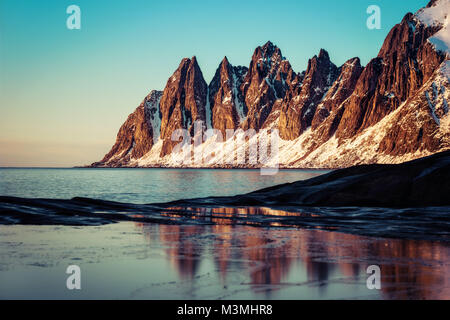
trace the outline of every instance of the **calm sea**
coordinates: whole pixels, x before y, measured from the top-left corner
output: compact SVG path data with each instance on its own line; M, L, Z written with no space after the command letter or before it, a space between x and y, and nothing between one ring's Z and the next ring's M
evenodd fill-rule
M214 225L173 225L122 222L100 226L6 225L0 225L0 299L355 299L450 299L450 249L446 242L369 237L317 229L277 228L263 228L218 223ZM66 199L78 196L123 202L140 203L162 202L186 198L241 194L274 185L310 178L325 173L321 171L294 170L282 171L273 176L261 176L259 170L97 169L15 169L0 169L0 195ZM366 268L370 265L381 266L381 290L368 290ZM67 290L67 267L77 265L81 271L81 290Z
M75 197L86 197L114 201L133 203L145 203L164 202L182 199L213 196L228 196L245 193L275 185L307 179L323 174L328 171L308 170L281 170L273 176L260 176L260 170L244 170L232 169L228 170L206 169L90 169L69 168L67 169L51 168L0 168L0 195L33 198L48 198L69 199Z

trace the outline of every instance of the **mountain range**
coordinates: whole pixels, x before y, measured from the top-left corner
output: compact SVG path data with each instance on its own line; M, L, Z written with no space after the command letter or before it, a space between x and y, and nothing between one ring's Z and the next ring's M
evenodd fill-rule
M248 67L232 65L226 56L220 63L210 84L206 84L196 57L183 59L177 69L169 79L163 91L152 90L120 128L114 145L101 161L93 163L91 167L259 167L259 163L236 163L236 151L247 150L247 161L252 152L250 144L279 132L277 164L287 168L335 168L374 163L401 163L450 149L450 119L448 106L450 87L450 32L448 24L450 17L450 0L434 0L414 14L408 13L388 34L377 56L364 67L356 56L338 67L331 61L328 52L323 49L308 61L307 70L297 74L279 48L270 41L255 49ZM171 138L177 130L184 129L192 141L197 138L196 123L201 123L201 138L198 147L208 156L198 163L188 164L180 160L184 154L175 147L180 142ZM236 144L237 137L245 132L255 132ZM203 136L206 129L215 129L216 136ZM216 140L219 132L223 140Z

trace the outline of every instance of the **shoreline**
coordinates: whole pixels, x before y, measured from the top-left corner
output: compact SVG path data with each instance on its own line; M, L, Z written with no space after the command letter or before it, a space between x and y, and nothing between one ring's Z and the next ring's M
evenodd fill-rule
M448 198L450 176L450 151L398 165L363 165L330 172L307 179L283 183L236 195L189 197L181 196L177 198L183 200L167 200L142 203L131 203L126 200L114 201L87 196L68 199L28 198L9 196L0 196L0 224L98 225L127 221L146 223L189 225L250 225L262 227L283 227L318 228L374 236L408 238L424 237L445 241L450 241L449 219L450 205Z
M262 168L236 167L232 167L228 168L224 167L166 167L162 166L140 167L102 167L80 166L72 166L68 167L0 167L0 171L2 169L106 169L104 170L113 169L163 169L178 170L176 169L185 170L183 169L190 170L247 170L252 171L261 170ZM344 168L280 168L277 170L284 171L331 171L343 169Z
M260 170L263 168L239 167L177 167L155 166L150 166L140 167L136 166L108 167L104 167L82 166L69 166L67 167L0 167L0 169L171 169L204 170L208 170L212 169L217 170ZM297 171L302 171L300 170L309 171L331 171L345 168L296 168L282 167L277 170L290 171L288 170Z

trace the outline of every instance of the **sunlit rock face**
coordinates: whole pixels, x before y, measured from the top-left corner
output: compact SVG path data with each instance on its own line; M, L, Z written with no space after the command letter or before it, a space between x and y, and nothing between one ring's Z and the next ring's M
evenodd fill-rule
M172 151L174 144L178 143L171 140L173 132L178 129L186 129L193 134L194 122L199 120L206 124L206 114L207 86L195 56L191 59L183 59L178 68L169 79L164 90L160 105L160 111L162 116L161 125L161 132L160 136L163 141L161 153L161 157L163 157Z
M180 141L171 139L177 129L186 129L192 142L195 136L194 123L201 120L201 130L215 129L222 134L221 144L212 144L216 150L233 154L240 146L234 144L233 139L226 139L227 131L245 130L256 133L256 141L260 141L270 131L277 129L279 133L278 165L282 167L303 168L334 168L373 163L400 163L450 149L450 118L449 114L450 70L450 45L448 25L450 10L450 0L432 1L415 14L409 13L388 34L377 56L364 67L357 56L337 67L324 49L309 60L307 70L297 73L275 44L270 41L254 50L249 67L233 66L226 56L221 62L210 84L206 83L196 58L182 60L178 68L169 79L163 92L153 91L120 128L115 145L103 159L91 166L162 166L189 167L190 164L175 162L172 150ZM213 152L208 161L197 163L198 167L227 167L216 157L220 152ZM200 143L210 146L212 141L201 136ZM238 166L256 167L262 164L246 163Z
M92 164L95 166L101 166L105 165L113 167L117 166L121 166L127 163L132 159L140 158L150 151L154 144L159 138L160 133L161 115L159 105L162 96L162 92L153 90L148 95L134 112L130 114L125 122L121 127L117 135L116 141L113 147L104 157L100 162Z
M226 56L220 64L210 85L209 86L209 95L210 109L211 118L206 120L208 124L215 129L220 130L223 136L226 137L226 130L230 129L234 130L238 128L247 115L247 108L244 100L244 96L241 90L241 86L247 73L248 69L244 67L235 67L231 65Z
M318 105L322 100L336 79L339 73L339 69L331 62L327 51L322 49L318 55L309 60L308 65L302 84L300 93L284 103L280 116L279 124L281 137L288 140L292 140L300 136L307 128L311 126Z
M280 49L269 41L264 46L256 48L252 57L247 75L245 77L241 89L245 98L245 103L248 109L247 117L242 126L243 129L253 129L257 131L261 128L268 117L276 100L283 99L288 91L292 90L300 85L301 79L293 70L288 60L283 57Z

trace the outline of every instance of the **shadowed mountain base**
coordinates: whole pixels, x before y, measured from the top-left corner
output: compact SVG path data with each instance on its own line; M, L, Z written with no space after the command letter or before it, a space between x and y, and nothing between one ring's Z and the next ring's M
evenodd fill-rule
M401 164L393 165L364 165L339 170L311 179L272 187L246 194L232 197L216 197L173 202L172 204L204 205L261 206L281 206L285 207L296 206L323 206L338 207L347 206L370 207L385 207L389 208L398 207L412 207L445 206L450 205L450 150L435 155Z

